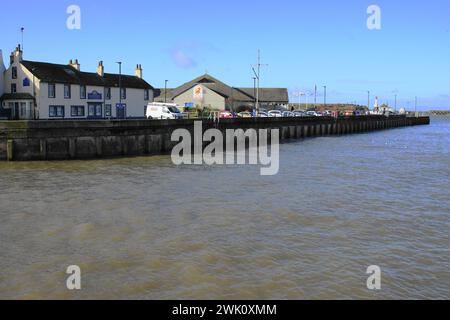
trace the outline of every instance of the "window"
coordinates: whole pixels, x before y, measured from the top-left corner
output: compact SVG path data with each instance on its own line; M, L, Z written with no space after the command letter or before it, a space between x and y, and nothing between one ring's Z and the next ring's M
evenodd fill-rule
M65 112L65 107L63 106L49 106L49 117L52 118L64 118Z
M64 98L66 99L70 99L71 97L71 88L70 84L65 84L64 87Z
M80 99L86 99L86 87L85 85L81 85L80 88Z
M91 117L98 118L102 117L102 104L89 104L88 109L88 116Z
M111 98L111 88L105 88L105 98L108 100L112 99Z
M85 115L85 107L83 106L71 106L71 116L74 117L84 117Z
M148 101L149 99L149 90L145 90L144 93L144 100Z
M26 104L27 106L26 102L21 102L20 105L20 117L23 118L27 117L27 111Z
M15 84L11 84L11 93L13 94L17 92L17 85Z
M55 84L50 84L49 82L48 87L48 97L50 98L54 98L56 97L56 93Z
M126 99L126 88L121 88L121 99Z
M17 79L17 67L12 67L12 79Z
M106 104L105 107L105 117L111 117L112 115L112 105L110 104Z

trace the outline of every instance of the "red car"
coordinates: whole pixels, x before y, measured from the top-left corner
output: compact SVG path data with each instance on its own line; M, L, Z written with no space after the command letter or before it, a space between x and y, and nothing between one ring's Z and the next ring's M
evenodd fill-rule
M230 119L234 118L233 114L231 112L227 111L223 111L221 112L220 113L220 118L223 119Z

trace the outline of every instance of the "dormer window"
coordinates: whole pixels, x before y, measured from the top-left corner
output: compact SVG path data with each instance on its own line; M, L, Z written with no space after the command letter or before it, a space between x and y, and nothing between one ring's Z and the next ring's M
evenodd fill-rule
M64 87L64 98L66 99L70 99L71 97L71 89L70 84L65 84Z
M111 98L111 89L112 88L109 87L105 88L105 96L106 100L110 100Z
M51 98L55 98L56 94L56 91L55 84L49 83L48 86L48 97Z
M80 99L86 99L86 87L85 85L81 85L80 88Z

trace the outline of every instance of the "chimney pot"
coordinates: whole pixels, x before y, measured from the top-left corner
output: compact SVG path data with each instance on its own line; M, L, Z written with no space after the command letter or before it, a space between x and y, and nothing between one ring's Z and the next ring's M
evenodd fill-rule
M142 68L140 64L137 64L135 72L136 77L140 78L141 80L143 77L143 72Z
M104 77L104 70L103 61L99 61L97 69L97 74L102 77Z

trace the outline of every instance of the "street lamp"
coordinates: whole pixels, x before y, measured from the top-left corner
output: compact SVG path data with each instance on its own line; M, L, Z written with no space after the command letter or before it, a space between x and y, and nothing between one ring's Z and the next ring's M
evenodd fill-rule
M327 86L323 86L324 90L324 108L326 105L326 100L327 90Z
M169 80L165 80L165 84L164 97L164 103L167 103L167 85Z
M120 62L116 62L119 66L119 97L120 109L122 106L122 88L121 84L122 68L122 62L118 61Z
M254 85L254 101L255 105L254 108L256 111L257 107L257 100L256 89L256 85L257 77L253 77Z
M368 110L370 110L370 91L367 91L368 95L368 104L367 107L368 105Z

